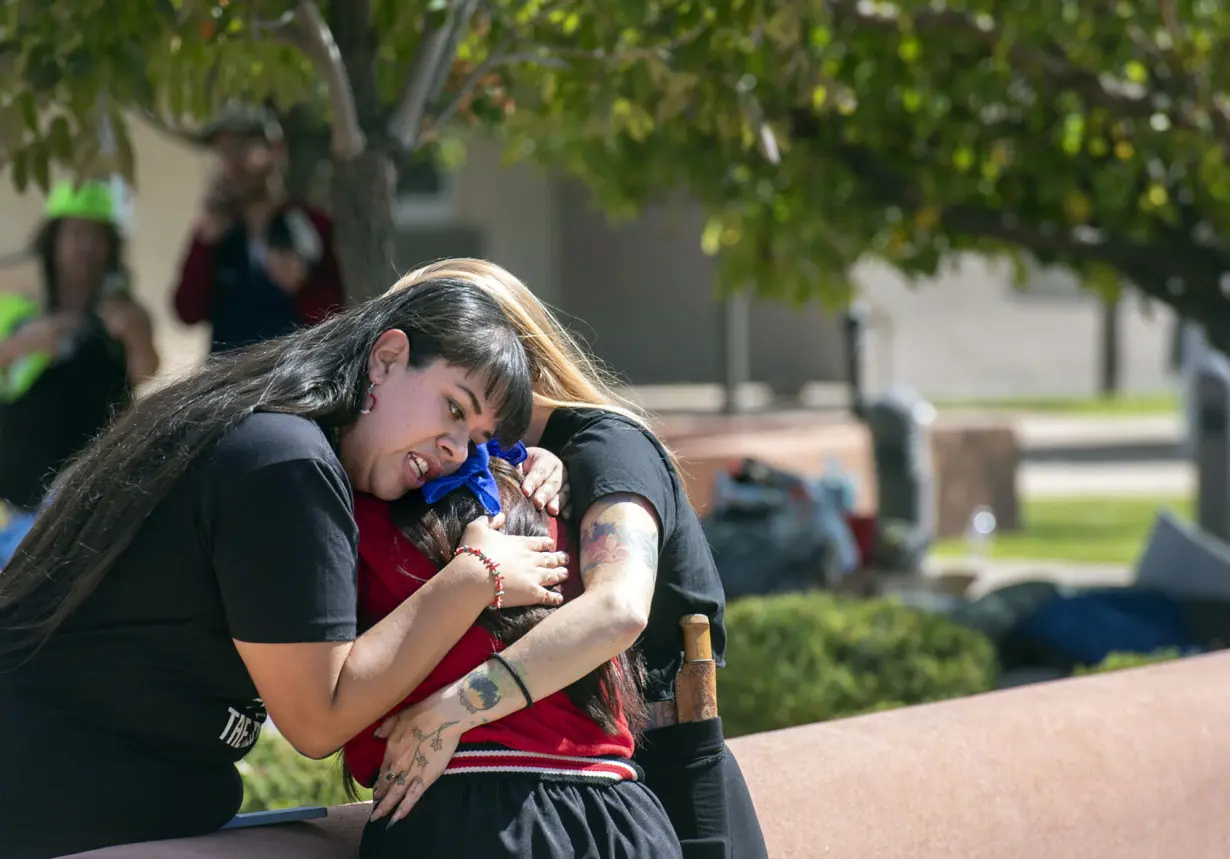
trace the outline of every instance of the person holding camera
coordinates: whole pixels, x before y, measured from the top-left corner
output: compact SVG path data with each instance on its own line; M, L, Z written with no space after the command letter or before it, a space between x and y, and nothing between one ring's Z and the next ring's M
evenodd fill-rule
M203 202L183 265L175 299L176 313L185 324L209 323L212 327L211 352L218 352L277 337L300 327L315 324L344 306L345 298L339 262L333 249L332 224L326 213L286 197L281 180L284 145L280 124L267 110L230 105L205 129L201 139L212 148L218 163Z

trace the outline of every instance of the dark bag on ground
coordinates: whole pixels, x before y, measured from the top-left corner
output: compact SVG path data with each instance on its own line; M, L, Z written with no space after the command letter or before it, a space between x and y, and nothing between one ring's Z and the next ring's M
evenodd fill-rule
M747 596L800 591L833 586L857 565L858 550L841 509L812 481L754 460L745 460L729 474L719 475L710 514L701 522L729 600Z

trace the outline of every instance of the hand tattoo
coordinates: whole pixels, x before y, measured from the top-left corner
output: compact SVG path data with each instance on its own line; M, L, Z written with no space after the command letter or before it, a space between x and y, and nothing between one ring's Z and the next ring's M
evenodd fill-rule
M422 751L422 747L425 742L430 744L432 750L439 751L443 749L443 741L442 734L448 728L458 723L454 721L444 723L429 733L417 728L413 729L413 736L418 742L412 756L414 766L425 767L430 763Z
M495 681L485 674L479 673L466 678L461 692L460 699L462 706L472 715L482 711L490 710L500 702L501 696L499 689Z

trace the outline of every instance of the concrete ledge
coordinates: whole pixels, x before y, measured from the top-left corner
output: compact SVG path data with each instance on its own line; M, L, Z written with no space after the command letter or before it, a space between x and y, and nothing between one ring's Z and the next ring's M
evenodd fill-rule
M941 857L963 859L1008 856L1018 859L1225 859L1230 848L1230 653L1098 676L1038 685L943 703L743 738L732 742L759 809L773 859L815 859L819 857ZM80 855L102 859L354 859L366 806L336 808L327 821L223 833L200 839L126 847Z
M1230 687L1230 654L1200 657L1145 668L1031 686L964 699L744 738L735 746L757 804L773 859L814 859L818 857L912 857L1046 859L1222 859L1230 854Z

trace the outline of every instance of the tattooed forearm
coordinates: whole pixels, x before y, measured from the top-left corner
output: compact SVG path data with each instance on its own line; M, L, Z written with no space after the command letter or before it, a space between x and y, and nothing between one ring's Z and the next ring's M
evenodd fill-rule
M472 715L494 708L502 698L498 683L481 668L472 672L463 679L460 698L461 705Z
M602 566L638 563L656 575L658 560L658 531L653 521L644 516L629 516L626 503L636 497L615 495L601 501L607 507L584 525L580 536L582 563L580 573L587 584L592 576Z
M500 718L520 708L520 702L524 696L512 675L496 661L489 661L472 670L459 681L459 699L462 707L472 716L479 717L475 721L480 724L486 724L493 718ZM509 660L514 671L526 682L525 669L518 664Z

